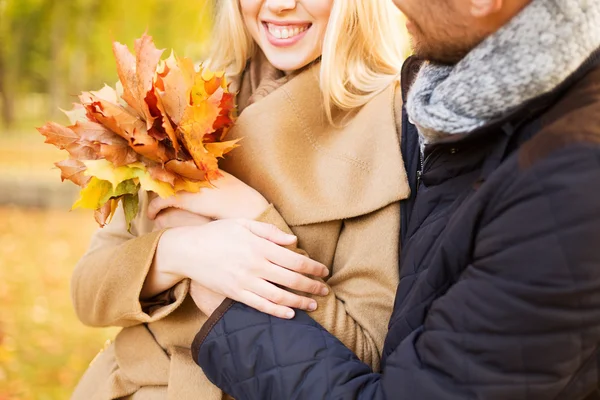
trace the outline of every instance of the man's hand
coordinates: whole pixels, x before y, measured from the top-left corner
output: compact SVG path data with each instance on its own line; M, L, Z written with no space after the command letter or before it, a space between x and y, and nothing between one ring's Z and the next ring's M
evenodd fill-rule
M225 296L216 293L202 286L196 282L192 281L190 288L190 294L196 305L206 316L211 316L214 312L222 303L226 299Z

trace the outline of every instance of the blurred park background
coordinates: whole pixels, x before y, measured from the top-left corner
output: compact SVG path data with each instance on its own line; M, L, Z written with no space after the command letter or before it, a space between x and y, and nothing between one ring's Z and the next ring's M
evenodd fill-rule
M116 330L87 328L78 321L70 304L69 279L73 267L86 248L90 236L96 228L91 212L68 212L77 191L70 183L60 184L60 173L52 165L66 156L43 142L44 138L34 129L49 119L67 123L59 108L68 109L80 91L100 89L104 83L114 84L117 79L111 47L113 39L130 45L147 30L159 48L173 48L177 53L200 61L207 52L212 12L209 0L0 0L0 400L17 399L67 399L85 369L107 340L114 338Z

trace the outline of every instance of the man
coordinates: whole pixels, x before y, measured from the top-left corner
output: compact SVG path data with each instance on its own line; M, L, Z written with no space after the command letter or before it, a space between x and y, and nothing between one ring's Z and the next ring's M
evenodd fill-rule
M279 320L228 300L217 309L199 304L212 317L194 341L194 358L213 382L237 399L537 399L599 399L600 294L600 0L394 0L408 18L417 57L408 60L401 76L406 97L402 147L414 194L403 206L401 279L385 345L381 373L374 372L306 314L299 312L293 320Z

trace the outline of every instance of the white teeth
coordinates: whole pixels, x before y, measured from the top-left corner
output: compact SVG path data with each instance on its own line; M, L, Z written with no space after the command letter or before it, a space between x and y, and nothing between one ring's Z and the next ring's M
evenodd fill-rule
M307 30L310 26L304 26L300 27L296 26L289 26L283 27L285 26L276 25L268 23L267 26L268 30L272 35L278 39L286 39L294 37L302 33Z

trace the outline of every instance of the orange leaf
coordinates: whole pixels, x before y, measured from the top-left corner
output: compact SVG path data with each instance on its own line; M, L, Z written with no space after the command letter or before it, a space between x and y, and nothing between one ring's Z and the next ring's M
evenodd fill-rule
M160 99L161 99L164 111L175 125L179 124L189 103L190 96L189 93L192 87L195 73L193 63L187 58L176 59L173 53L168 59L163 62L162 71L157 74L156 90Z
M223 142L207 143L205 146L208 152L212 153L215 157L219 158L223 158L223 156L239 146L237 143L243 139L238 139L231 141Z
M193 161L170 160L165 164L165 168L169 171L175 174L180 175L185 178L199 181L204 180L206 175L204 171L200 170Z
M85 93L80 97L82 102L88 111L96 120L109 129L128 141L129 145L138 153L156 162L163 163L174 157L168 154L168 149L147 133L146 125L139 118L129 113L125 108L102 100L88 93Z
M214 123L219 113L219 108L214 105L207 102L201 102L200 104L189 106L186 110L179 128L180 135L184 144L199 168L205 171L212 169L217 160L207 163L206 158L207 151L204 146L204 136L212 132Z

